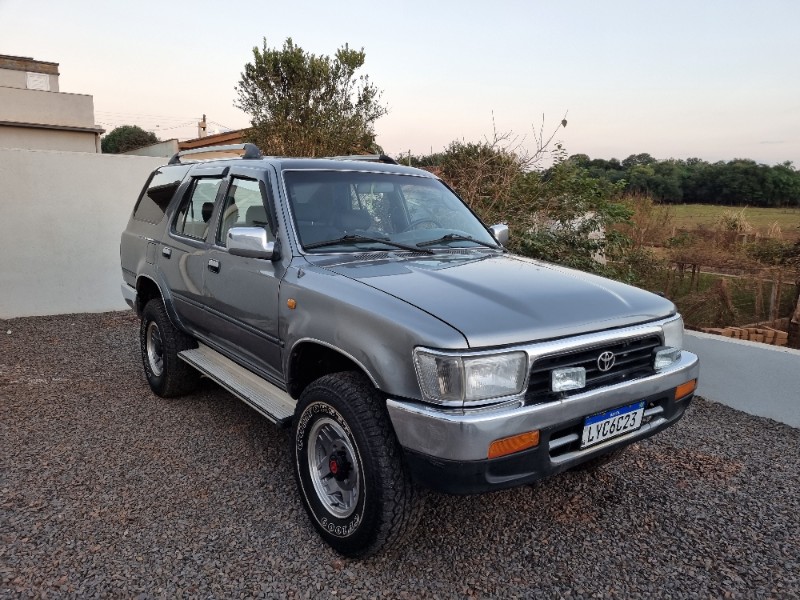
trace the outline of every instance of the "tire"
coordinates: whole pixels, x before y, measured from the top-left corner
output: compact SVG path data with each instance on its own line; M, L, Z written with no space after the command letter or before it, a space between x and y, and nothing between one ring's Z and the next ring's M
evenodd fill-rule
M392 429L383 399L372 385L360 373L344 372L324 376L311 383L300 397L293 422L293 458L295 475L301 500L314 526L325 541L340 554L350 557L365 557L400 543L416 527L421 511L421 498L409 475L402 458L402 452Z
M618 448L598 457L589 460L571 468L572 471L581 472L593 472L613 461L623 454L626 448Z
M178 357L180 351L196 347L196 343L193 339L177 329L168 318L162 299L153 299L147 303L142 313L140 329L140 344L146 379L154 392L163 398L175 397L188 393L195 389L200 377L198 372Z

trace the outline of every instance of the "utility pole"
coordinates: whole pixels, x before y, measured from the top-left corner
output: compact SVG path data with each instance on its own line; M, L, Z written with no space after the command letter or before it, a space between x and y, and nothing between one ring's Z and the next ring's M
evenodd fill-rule
M202 120L198 122L198 138L206 137L207 127L206 116L204 113L202 116Z

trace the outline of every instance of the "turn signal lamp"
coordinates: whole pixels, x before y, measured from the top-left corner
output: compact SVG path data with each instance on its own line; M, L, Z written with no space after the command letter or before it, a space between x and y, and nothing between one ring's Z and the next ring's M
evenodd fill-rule
M496 440L491 443L488 450L488 459L501 457L534 447L539 444L539 430L536 430Z
M696 389L697 382L696 378L687 382L676 387L675 392L674 398L676 401L686 397L690 394Z

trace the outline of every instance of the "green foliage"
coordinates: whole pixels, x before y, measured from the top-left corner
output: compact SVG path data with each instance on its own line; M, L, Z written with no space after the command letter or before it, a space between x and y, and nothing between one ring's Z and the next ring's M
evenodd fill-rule
M494 139L475 142L453 141L443 152L427 156L406 158L414 165L433 168L487 224L506 222L511 230L510 250L524 255L583 270L612 275L619 275L628 280L636 278L630 265L615 266L631 246L629 236L613 227L628 220L633 211L618 199L625 182L612 183L592 177L588 169L575 161L567 160L561 145L554 145L555 166L545 171L530 170L531 157L514 146L512 136L495 134ZM533 156L541 156L541 147Z
M614 263L620 259L631 245L630 238L613 227L617 224L627 222L632 214L631 210L617 199L622 186L591 177L586 169L570 161L560 161L547 171L540 182L537 197L533 198L531 208L535 211L536 219L535 225L522 232L516 249L524 255L587 271L610 275L617 275Z
M592 159L584 154L570 156L569 161L587 170L592 177L615 183L625 181L625 192L649 195L665 203L678 203L722 204L732 206L748 205L769 207L786 206L800 206L800 172L789 162L773 166L764 165L748 159L737 159L727 162L710 163L696 158L684 160L656 160L647 153L632 155L621 161L616 160Z
M794 243L780 239L770 238L761 238L746 244L744 248L746 255L762 264L772 266L786 266L794 264L800 266L800 242Z
M250 114L252 127L249 136L266 154L293 156L321 156L373 152L380 149L375 145L374 122L388 111L379 103L380 91L370 83L368 76L355 74L364 64L365 52L351 49L345 44L333 56L308 54L288 37L281 49L269 48L264 38L263 48L253 47L253 62L246 64L237 88L237 107Z
M124 125L115 128L101 139L101 149L103 153L115 154L122 153L152 144L158 143L160 141L154 133L145 130L135 125Z

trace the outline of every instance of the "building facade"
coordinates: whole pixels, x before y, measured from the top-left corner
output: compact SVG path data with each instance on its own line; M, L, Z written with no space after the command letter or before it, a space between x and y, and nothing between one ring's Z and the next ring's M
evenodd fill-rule
M60 93L59 88L59 76L58 63L40 61L25 57L0 55L0 147L100 153L100 135L105 131L95 124L93 100L92 95Z

